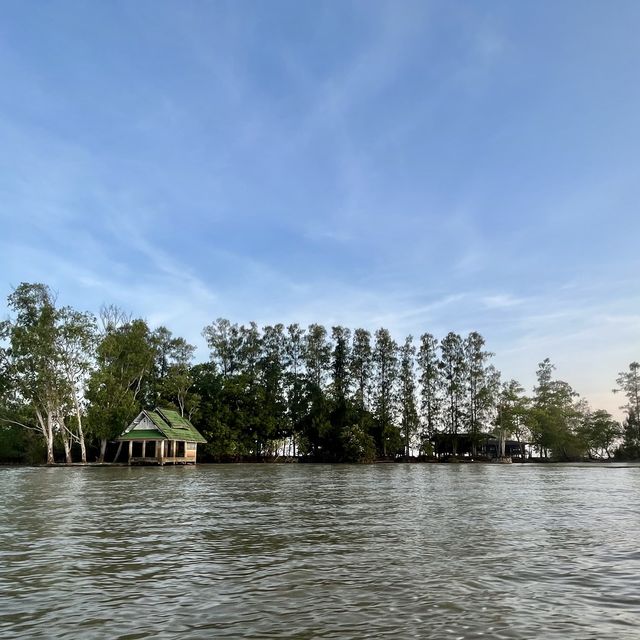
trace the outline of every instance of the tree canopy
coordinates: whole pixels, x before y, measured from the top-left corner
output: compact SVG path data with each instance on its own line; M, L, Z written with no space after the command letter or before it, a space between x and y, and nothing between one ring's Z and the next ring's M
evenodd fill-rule
M436 436L446 437L451 453L479 457L488 438L497 438L503 453L506 440L530 444L529 453L539 458L562 460L617 457L640 458L640 365L633 361L618 377L616 391L624 397L625 422L621 425L604 410L592 410L566 381L555 379L555 365L547 358L538 365L536 385L530 397L515 379L503 382L481 335L474 331L465 336L452 332L439 339L427 331L416 341L411 335L398 342L387 329L310 326L239 324L221 317L202 329L210 354L207 362L194 363L195 347L165 326L153 327L113 306L103 307L99 316L58 305L56 295L43 283L22 283L7 296L11 316L0 324L0 460L7 461L70 460L107 459L114 440L142 408L171 407L190 419L208 440L201 453L209 460L226 461L270 458L354 462L432 457Z

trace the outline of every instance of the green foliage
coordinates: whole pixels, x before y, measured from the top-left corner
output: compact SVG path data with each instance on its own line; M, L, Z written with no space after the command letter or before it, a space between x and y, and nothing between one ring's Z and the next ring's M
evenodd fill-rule
M157 350L146 322L137 319L127 321L120 325L107 323L97 349L96 366L89 379L86 396L89 403L87 415L87 424L90 435L102 442L100 460L103 460L107 441L115 439L145 404L145 393L149 395L154 387L154 367ZM155 404L152 394L148 406Z
M456 452L455 445L457 440L455 437L459 432L464 420L465 388L467 376L467 366L462 338L456 333L450 332L442 341L440 346L441 356L439 363L439 367L441 371L440 383L444 402L444 422L448 433L453 436L454 448L454 456Z
M464 338L452 331L440 342L428 332L422 335L417 350L411 335L399 347L386 328L377 330L373 340L368 330L333 326L330 333L319 323L308 327L239 325L221 317L202 331L210 350L209 363L192 365L195 348L163 326L151 330L143 320L131 318L112 306L102 311L102 329L98 334L94 317L66 307L58 308L50 290L42 284L21 284L8 298L13 317L0 326L0 456L7 461L25 461L41 455L44 441L48 460L53 461L53 446L63 444L68 458L73 444L83 442L83 424L94 444L100 443L103 456L107 442L116 438L142 407L171 406L190 419L209 442L200 450L206 459L219 461L250 460L281 456L328 462L407 458L416 451L423 457L443 453L441 443L456 450L457 442L472 454L491 430L504 443L507 438L534 445L543 457L561 460L611 457L640 457L640 365L634 362L618 378L618 392L625 394L627 418L622 428L606 411L591 411L567 383L553 378L554 367L548 359L540 363L533 398L527 399L521 386L512 380L502 385L482 336L474 331Z
M375 443L371 435L360 424L356 424L347 426L341 435L342 461L347 462L361 462L359 463L374 462L376 455L376 448Z
M402 440L397 423L398 411L398 345L392 338L388 330L382 328L375 332L375 343L372 356L373 372L373 400L374 430L373 435L379 455L383 457L390 455L395 455L398 450L402 448Z
M617 454L620 457L627 459L640 459L640 363L634 361L630 363L627 371L620 372L616 381L618 386L614 389L614 393L622 393L626 397L627 401L621 408L625 411L626 415L622 432L623 441Z
M585 407L576 400L578 395L567 382L553 379L554 365L546 358L539 366L537 373L538 384L534 391L533 404L529 414L529 424L533 442L545 458L552 457L558 460L573 460L583 458L587 453L588 447L580 437L580 426L585 414Z
M420 438L422 443L420 449L424 451L424 446L429 443L440 421L442 405L442 400L440 392L441 386L440 370L437 351L438 347L438 341L432 334L426 333L420 337L420 345L417 357L417 364L419 369L420 397L420 411L423 427Z
M629 408L621 429L622 437L622 442L618 449L615 453L616 457L627 460L640 460L640 414L636 413L635 409Z
M412 336L408 336L400 351L400 370L399 374L400 392L400 412L401 416L400 420L403 443L403 455L407 460L411 454L411 448L418 429L419 422L418 417L418 412L416 406L416 388L415 363L416 349L414 345Z
M584 416L582 423L578 428L577 434L588 451L589 458L612 458L615 445L622 435L622 430L620 424L607 412L603 410L598 410L593 412L587 412Z

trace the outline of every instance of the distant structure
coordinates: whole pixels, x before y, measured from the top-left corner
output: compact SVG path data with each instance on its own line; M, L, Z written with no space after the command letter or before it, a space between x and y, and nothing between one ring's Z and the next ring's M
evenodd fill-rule
M204 438L189 421L174 410L157 408L152 411L142 411L116 440L120 443L129 442L128 459L129 464L192 464L196 463L197 444L207 442Z
M467 433L452 434L448 433L436 433L433 437L434 452L438 458L445 458L451 456L458 456L462 458L491 459L511 458L517 461L524 461L526 457L526 450L528 443L515 440L504 440L504 453L501 454L501 443L499 439L489 434L478 434L475 438L475 455L473 446L474 440L471 434Z

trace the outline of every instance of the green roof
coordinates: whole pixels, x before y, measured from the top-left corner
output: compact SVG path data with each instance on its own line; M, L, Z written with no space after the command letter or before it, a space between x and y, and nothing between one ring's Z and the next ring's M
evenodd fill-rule
M127 430L116 440L164 439L202 443L207 442L204 438L189 421L174 410L157 408L152 411L143 411L142 414L146 415L153 423L157 427L158 431L147 429Z
M154 430L143 430L139 429L123 433L118 439L119 441L140 440L160 440L165 438L158 431Z

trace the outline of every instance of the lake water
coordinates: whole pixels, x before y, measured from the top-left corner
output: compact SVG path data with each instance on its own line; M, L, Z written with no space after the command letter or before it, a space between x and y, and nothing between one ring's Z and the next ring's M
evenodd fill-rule
M0 468L0 637L5 638L466 638L640 638L640 467L618 465L415 465L335 466L291 464L142 468Z

